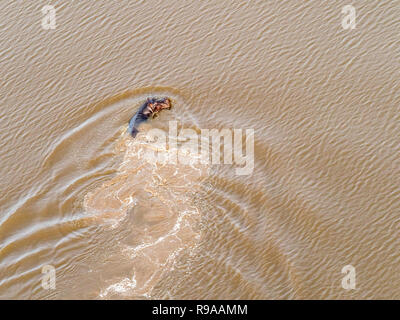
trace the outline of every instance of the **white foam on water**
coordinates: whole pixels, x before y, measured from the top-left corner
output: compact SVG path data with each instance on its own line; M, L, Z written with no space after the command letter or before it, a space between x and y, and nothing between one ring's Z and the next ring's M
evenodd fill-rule
M124 152L121 164L115 177L87 195L84 204L87 211L96 212L100 222L115 228L121 227L121 222L131 223L132 233L138 236L134 245L122 245L122 253L132 261L131 271L135 276L130 281L130 276L122 275L123 279L109 286L101 291L99 297L106 298L113 294L150 297L152 290L165 272L172 270L176 260L182 252L192 250L201 238L197 227L200 217L200 210L194 205L192 195L201 184L203 179L208 175L208 165L200 164L191 161L187 164L157 163L149 154L149 150L158 152L159 155L167 157L178 149L162 146L156 146L149 141L145 131L139 134L135 139L123 135L119 142L120 151ZM188 152L187 157L193 156Z

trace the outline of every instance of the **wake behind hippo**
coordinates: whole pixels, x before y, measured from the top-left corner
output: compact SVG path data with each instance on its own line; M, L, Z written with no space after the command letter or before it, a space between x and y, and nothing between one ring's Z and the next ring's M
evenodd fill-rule
M171 100L168 98L156 99L158 98L148 98L146 102L142 105L134 116L130 119L129 123L128 132L133 136L131 137L136 137L137 133L139 132L138 128L142 122L147 121L150 117L155 118L161 110L166 109L170 110L172 106L171 104Z

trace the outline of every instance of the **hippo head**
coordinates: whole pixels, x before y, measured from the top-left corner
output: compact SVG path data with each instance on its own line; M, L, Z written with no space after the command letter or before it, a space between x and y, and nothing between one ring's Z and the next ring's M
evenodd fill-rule
M172 106L171 104L171 100L168 98L163 98L159 99L155 98L150 98L152 99L148 99L147 102L150 107L153 111L153 113L157 113L162 110L165 109L170 110Z

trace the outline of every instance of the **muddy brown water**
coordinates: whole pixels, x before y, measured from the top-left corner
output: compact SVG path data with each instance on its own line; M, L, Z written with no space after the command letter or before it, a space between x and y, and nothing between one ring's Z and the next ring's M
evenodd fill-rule
M400 90L399 1L352 1L356 11L356 28L345 30L341 25L343 1L328 2L324 1L220 1L151 1L51 1L56 9L56 29L44 30L41 25L43 1L3 1L0 5L0 100L0 299L135 299L139 298L224 299L311 299L400 298ZM254 170L250 175L237 176L234 165L154 165L141 156L150 148L144 134L153 128L166 129L169 121L178 121L181 128L203 129L254 129ZM125 134L129 118L147 96L170 96L174 101L174 107L143 127L141 135L134 140ZM42 268L47 265L55 266L57 288L46 290L42 286ZM356 272L356 289L342 289L342 267L352 265Z

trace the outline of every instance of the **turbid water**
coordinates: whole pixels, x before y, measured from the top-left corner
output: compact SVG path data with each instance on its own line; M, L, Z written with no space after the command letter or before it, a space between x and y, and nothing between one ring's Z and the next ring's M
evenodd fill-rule
M56 29L42 29L42 10L47 1L3 1L0 5L0 102L0 299L134 299L138 298L221 299L310 299L400 298L400 6L398 1L351 1L356 11L356 28L344 29L342 25L344 1L205 1L51 1L56 10ZM153 128L167 130L169 121L177 121L179 128L204 129L254 129L254 170L248 175L237 175L234 165L152 163L142 155L153 148L145 136ZM126 133L128 120L148 96L168 96L174 101L173 108L144 125L135 140ZM355 289L344 290L342 268L350 264L355 269ZM43 267L47 265L55 267L55 290L42 287ZM158 152L168 154L174 150L158 148Z

